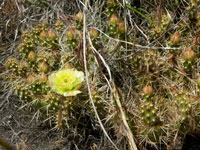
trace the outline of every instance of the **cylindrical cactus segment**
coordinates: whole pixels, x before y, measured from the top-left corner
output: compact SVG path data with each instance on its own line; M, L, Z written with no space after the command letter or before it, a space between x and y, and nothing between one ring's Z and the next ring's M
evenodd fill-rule
M184 94L178 94L174 99L176 103L178 106L179 113L181 117L181 121L185 121L183 120L187 119L188 114L191 108L192 104L191 98L186 94L182 93Z
M146 102L142 103L140 107L141 115L142 120L147 124L151 126L153 126L159 123L160 122L158 114L159 110L153 102L148 102L144 101Z

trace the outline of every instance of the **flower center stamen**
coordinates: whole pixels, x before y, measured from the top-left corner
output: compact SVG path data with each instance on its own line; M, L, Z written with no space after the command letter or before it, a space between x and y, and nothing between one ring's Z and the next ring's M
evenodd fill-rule
M64 79L64 82L67 83L69 81L66 79Z

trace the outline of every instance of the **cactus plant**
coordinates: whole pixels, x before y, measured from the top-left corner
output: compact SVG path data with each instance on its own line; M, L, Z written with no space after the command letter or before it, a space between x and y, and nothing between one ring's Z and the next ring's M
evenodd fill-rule
M62 52L58 41L58 37L62 35L61 31L64 25L61 21L56 21L55 27L50 25L45 21L33 28L29 31L24 32L22 37L21 42L18 48L17 58L13 57L9 57L5 62L5 66L8 71L12 73L6 79L11 82L13 88L20 99L28 102L37 109L42 112L49 117L54 119L57 127L61 128L63 121L69 119L74 120L79 118L69 116L69 114L76 113L73 109L75 109L74 107L80 108L81 104L83 103L87 104L88 101L87 92L84 90L80 97L75 96L80 93L79 89L84 79L84 73L81 71L77 71L74 67L83 68L78 64L77 58L73 62L73 68L68 68L62 69L68 62L71 58L75 58L73 51L65 44L65 47L67 47L67 52ZM65 43L65 38L68 38L70 40L74 40L77 38L81 38L77 31L75 35L71 34L71 32L73 29L67 32L66 37L63 38L63 43ZM61 121L60 116L63 116ZM78 16L80 20L80 13ZM14 79L17 82L13 82ZM73 98L76 102L73 102ZM81 103L79 102L81 99Z
M105 14L99 16L103 20L93 19L91 24L85 25L87 32L86 39L86 60L90 84L87 87L84 81L84 67L85 60L83 48L82 30L83 26L83 14L80 12L74 16L71 24L66 25L61 20L57 20L54 25L50 25L45 21L22 34L22 38L15 56L9 57L5 63L7 77L4 79L8 80L17 95L23 100L29 102L37 109L42 112L49 118L53 118L56 127L60 129L71 126L78 126L83 110L95 123L97 119L93 117L96 112L90 103L89 98L92 98L98 113L105 126L112 130L117 140L127 141L127 126L125 126L123 121L126 121L131 132L137 140L139 146L146 146L146 144L157 147L164 144L168 147L174 141L179 140L182 142L185 134L196 134L200 129L199 123L200 119L200 111L199 90L200 86L199 67L199 60L200 56L199 49L199 14L196 14L198 1L191 0L188 6L185 11L192 11L185 18L177 21L177 15L174 19L169 15L174 12L166 6L166 10L157 17L156 10L148 8L152 13L143 12L152 17L152 22L147 26L146 20L141 23L141 15L132 14L136 16L127 21L127 16L124 21L121 16L126 14L120 5L120 1L112 0L107 0L105 4L102 8ZM135 22L135 26L131 23L133 18ZM142 11L142 7L135 9ZM92 90L88 94L88 87ZM121 107L116 100L118 98ZM188 30L191 28L195 30L192 31ZM124 113L124 117L120 115Z

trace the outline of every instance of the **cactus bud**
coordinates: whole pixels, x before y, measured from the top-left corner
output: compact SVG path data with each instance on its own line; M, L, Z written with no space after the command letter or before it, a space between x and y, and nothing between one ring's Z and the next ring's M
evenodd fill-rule
M81 22L83 19L83 13L80 12L77 14L76 15L74 18L74 20L79 21Z
M49 68L48 64L44 61L41 63L40 63L38 67L39 71L43 72L47 72Z
M194 51L190 48L189 48L184 52L183 53L183 59L186 61L193 61L194 60L196 55Z
M48 31L48 35L49 39L54 40L57 36L55 32L54 33L53 29L51 29Z
M74 28L71 28L66 32L66 36L68 40L71 40L75 38L75 32Z
M110 25L116 26L119 22L120 21L117 15L113 14L112 15L109 20Z
M66 63L64 67L65 68L69 69L73 68L73 64L70 63Z
M145 86L144 86L142 90L143 94L149 96L153 94L153 90L152 86L148 85L147 85Z
M34 83L32 82L36 81L36 79L35 75L31 74L27 77L28 84L29 83Z
M42 74L40 76L39 81L42 82L46 82L48 80L47 76L43 71Z
M99 34L97 30L93 28L92 29L91 28L89 32L91 39L93 39L97 38Z
M43 30L40 34L40 38L44 40L48 37L48 33L47 32Z
M175 32L171 37L170 41L171 41L173 45L178 45L181 41L181 36L179 32Z
M122 34L125 33L125 23L124 22L120 22L118 26L118 32Z
M28 55L28 60L31 61L35 61L36 57L36 53L34 51L30 51Z

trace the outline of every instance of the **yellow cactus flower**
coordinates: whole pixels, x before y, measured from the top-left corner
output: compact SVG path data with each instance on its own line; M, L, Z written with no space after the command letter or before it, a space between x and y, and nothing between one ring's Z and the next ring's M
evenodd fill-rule
M82 71L78 71L74 69L70 69L66 68L64 69L63 69L51 74L49 77L49 82L52 89L54 91L59 94L66 96L75 96L80 93L82 92L77 89L79 89L81 85L84 80L84 73Z

